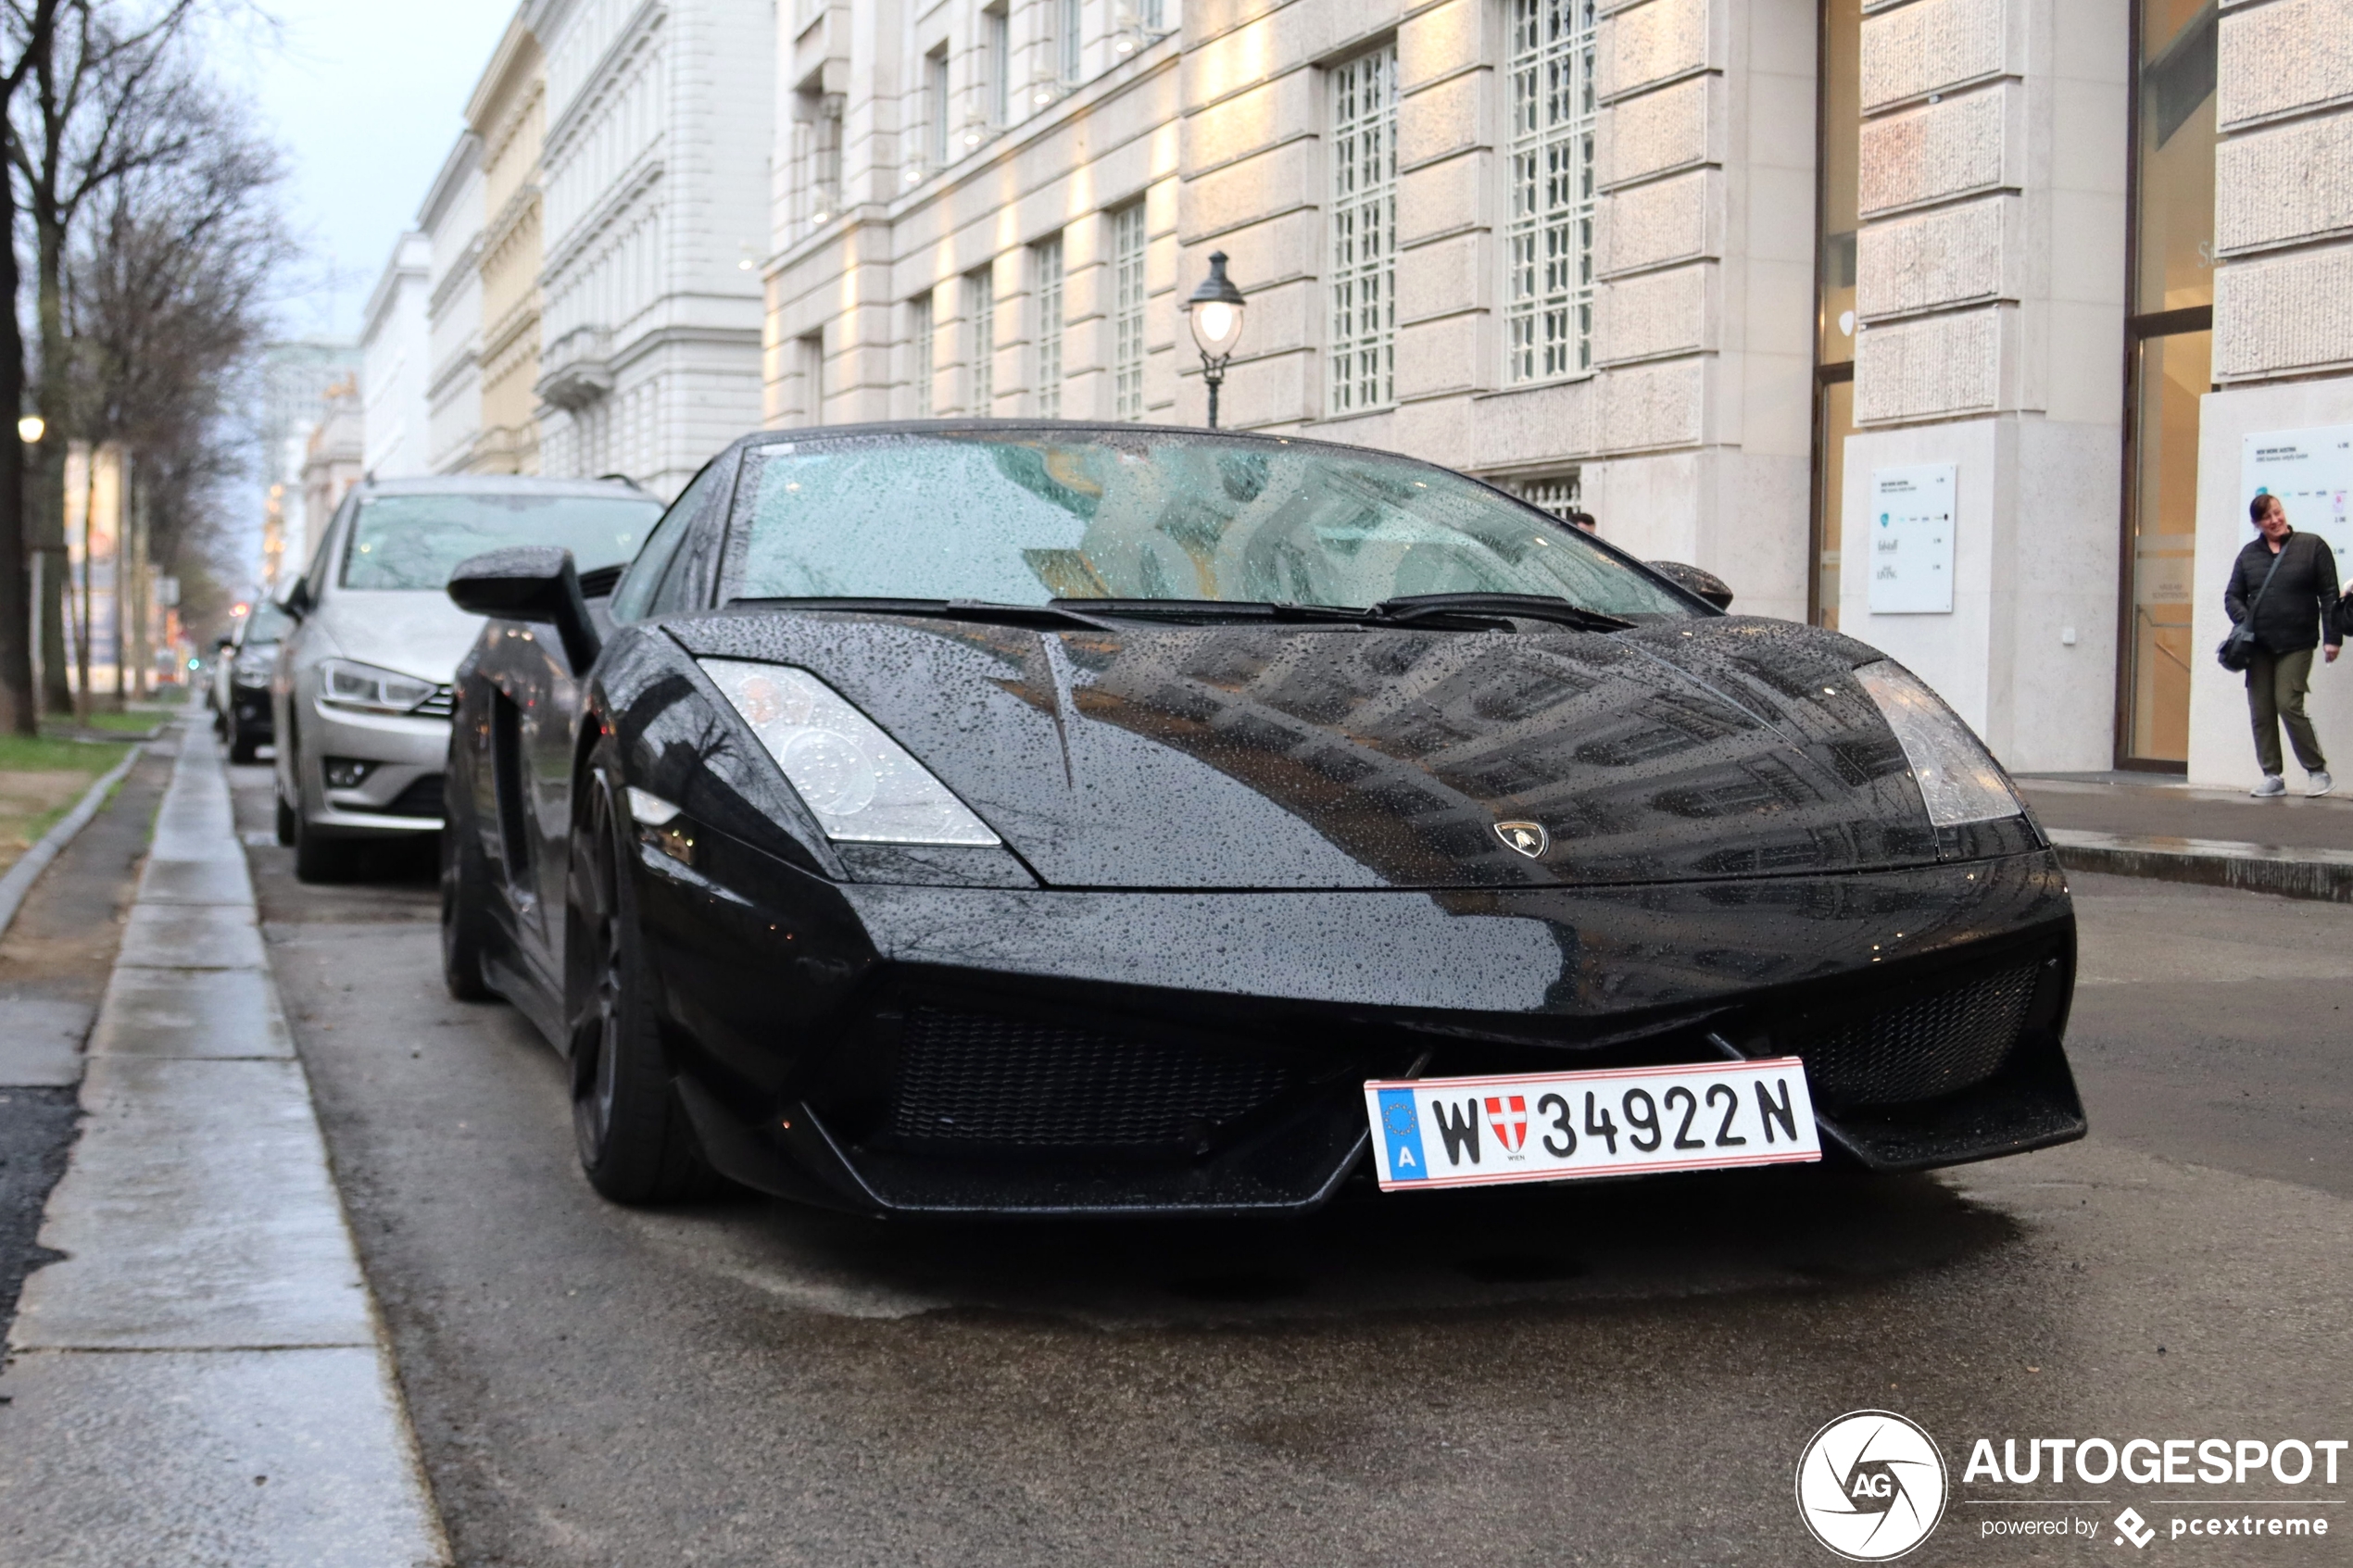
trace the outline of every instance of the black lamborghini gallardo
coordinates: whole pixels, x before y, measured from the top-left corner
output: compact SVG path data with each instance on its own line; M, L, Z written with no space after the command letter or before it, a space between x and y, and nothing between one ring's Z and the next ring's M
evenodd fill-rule
M1822 629L1725 614L1663 574L1496 490L1435 465L1316 442L1128 426L965 421L764 433L739 441L701 470L625 571L580 578L561 550L506 549L459 567L451 596L492 620L459 671L444 841L444 958L453 991L518 1004L571 1061L580 1156L596 1188L620 1201L661 1200L718 1173L769 1192L865 1210L1018 1213L1307 1210L1370 1171L1381 1150L1366 1085L1797 1060L1806 1095L1788 1114L1830 1159L1901 1171L2008 1154L2081 1136L2085 1123L2061 1047L2076 963L2072 910L2054 853L1981 743L1924 684L1867 646Z

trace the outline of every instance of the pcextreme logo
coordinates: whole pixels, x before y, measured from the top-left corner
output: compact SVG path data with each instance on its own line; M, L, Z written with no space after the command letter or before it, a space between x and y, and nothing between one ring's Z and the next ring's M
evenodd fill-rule
M1893 1560L1911 1550L1932 1532L1944 1513L1949 1491L1945 1464L1934 1441L1916 1424L1889 1411L1867 1410L1843 1415L1819 1429L1801 1452L1794 1486L1800 1514L1809 1531L1828 1549L1849 1561L1873 1562Z

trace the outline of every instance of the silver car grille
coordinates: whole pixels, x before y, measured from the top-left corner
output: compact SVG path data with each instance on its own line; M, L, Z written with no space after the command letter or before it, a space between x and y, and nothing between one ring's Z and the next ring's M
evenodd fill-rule
M446 684L438 686L433 696L423 700L409 711L416 716L447 719L454 715L456 705L454 687Z

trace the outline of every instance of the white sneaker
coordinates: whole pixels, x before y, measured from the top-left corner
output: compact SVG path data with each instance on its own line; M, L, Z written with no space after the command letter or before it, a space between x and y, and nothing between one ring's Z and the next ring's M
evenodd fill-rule
M2334 786L2333 780L2329 772L2324 770L2312 772L2308 777L2307 798L2318 798L2330 795Z
M2250 796L2259 798L2267 798L2284 796L2287 791L2283 776L2267 774L2259 784L2250 790Z

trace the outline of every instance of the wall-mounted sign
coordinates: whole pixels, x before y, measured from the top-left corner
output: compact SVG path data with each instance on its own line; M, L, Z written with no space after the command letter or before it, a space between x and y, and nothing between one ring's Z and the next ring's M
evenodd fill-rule
M2321 534L2334 549L2340 583L2353 581L2348 549L2353 549L2353 517L2348 517L2348 496L2353 495L2353 425L2248 434L2244 440L2238 536L2242 543L2254 535L2246 507L2258 494L2267 493L2280 496L2293 528Z
M1951 613L1954 608L1957 464L1941 463L1872 469L1869 520L1869 610L1875 614Z

